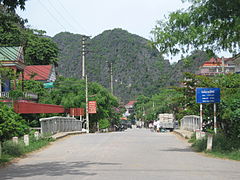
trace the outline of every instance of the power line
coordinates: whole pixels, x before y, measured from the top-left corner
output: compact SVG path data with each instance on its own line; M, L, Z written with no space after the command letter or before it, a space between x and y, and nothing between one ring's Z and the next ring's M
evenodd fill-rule
M77 19L76 20L74 15L73 17L70 12L65 8L61 2L62 1L57 0L59 1L57 1L62 8L63 10L64 8L64 10L72 19L72 21L73 19L75 23L79 25L78 26L82 28L83 31L87 34L89 34L83 26L79 23Z
M65 18L55 7L52 3L51 1L47 0L52 8L53 8L58 15L61 16L62 19L71 27L76 30L78 30L76 28L69 23L67 19L65 19Z
M50 15L54 20L55 18L55 20L66 32L66 29L60 22L49 10L43 3L42 4L40 0L37 1L42 5L40 6L44 6L43 7Z

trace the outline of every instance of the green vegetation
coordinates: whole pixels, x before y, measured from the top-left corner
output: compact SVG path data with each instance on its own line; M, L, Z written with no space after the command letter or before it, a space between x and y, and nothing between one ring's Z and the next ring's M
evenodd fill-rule
M110 127L110 124L108 120L106 119L100 119L99 122L99 129L102 130L100 129L105 129Z
M85 108L86 106L85 101L86 103L85 96L85 80L80 80L72 78L59 78L55 83L55 88L50 91L46 94L40 98L42 103L51 104L62 105L66 108L70 108L79 107ZM106 120L112 125L119 123L115 120L119 118L120 114L117 113L113 110L119 106L117 98L112 95L109 91L97 83L93 82L88 83L88 87L89 101L97 101L97 114L90 114L90 128L96 128L97 122L104 121L105 125Z
M188 9L172 12L165 20L159 21L157 25L153 30L154 39L152 43L145 39L121 29L107 30L92 39L88 39L86 43L89 44L86 50L86 69L89 79L88 89L90 101L97 101L97 114L90 114L90 125L92 132L96 129L98 124L100 129L104 129L119 123L120 113L118 99L109 92L106 88L110 89L110 69L113 69L114 89L114 94L118 96L123 103L136 98L135 113L130 117L144 120L148 122L156 119L158 113L174 113L178 121L185 115L199 114L199 106L195 99L195 88L200 87L216 87L221 88L221 103L217 104L217 112L218 134L214 136L213 151L208 153L218 156L239 160L240 138L240 74L221 75L213 77L202 77L194 74L202 63L209 59L209 54L214 55L213 52L221 50L227 50L233 53L239 53L240 37L238 32L240 21L239 0L187 0L193 4ZM62 105L66 108L77 107L86 107L85 100L85 80L80 80L81 70L81 56L82 35L65 32L57 34L52 38L46 37L44 31L25 28L25 20L18 16L15 12L16 7L24 8L26 0L0 0L0 46L23 46L25 63L29 65L58 64L57 70L60 76L55 83L53 89L44 89L42 83L31 80L24 82L24 91L37 94L39 98L39 103ZM39 126L38 118L51 116L54 114L34 114L20 115L15 113L11 107L0 103L0 139L3 143L3 155L0 162L5 162L12 158L37 149L49 143L50 139L46 138L36 141L32 136L30 146L26 147L21 143L17 145L7 140L14 136L21 136L29 131L29 126ZM212 104L204 104L204 114L203 119L205 126L204 131L212 131L213 127ZM164 60L162 53L176 54L182 52L184 53L194 49L190 56L186 57L171 65L168 60ZM198 140L192 138L193 148L197 151L206 151L206 139ZM18 81L18 89L10 91L10 97L15 100L22 96L21 81ZM1 79L16 79L12 71L0 68Z
M17 144L9 140L2 143L2 156L0 159L0 166L1 166L10 161L14 158L19 157L25 154L39 149L47 145L51 142L53 141L53 139L46 136L44 137L40 137L37 141L33 135L30 136L29 146L25 146L21 137L18 144Z
M183 77L182 72L189 72L194 73L201 64L209 58L206 53L199 51L195 51L184 61L180 61L174 65L171 65L168 60L164 60L157 49L150 47L148 40L133 34L131 34L124 30L120 29L111 30L105 31L101 34L87 41L89 45L87 49L88 51L86 58L86 64L88 76L90 81L97 82L104 86L106 88L110 89L110 64L112 62L114 94L120 98L124 102L135 99L140 95L150 96L159 92L159 89L170 86L177 85ZM79 78L81 73L81 43L82 38L81 35L66 32L57 34L52 39L57 43L60 53L57 71L64 77L72 77Z
M181 83L185 86L179 87L174 87L170 89L162 89L159 93L149 97L143 96L139 96L135 105L136 111L136 117L147 122L157 119L157 114L162 113L174 113L177 120L179 120L186 115L199 115L199 104L196 103L195 93L196 87L215 87L221 89L221 102L217 104L217 118L218 134L213 137L213 150L211 153L216 155L221 154L227 157L230 157L235 159L239 159L240 139L240 123L239 119L240 105L239 98L240 100L240 74L234 74L220 75L212 77L199 76L191 73L185 73L185 80ZM203 123L207 125L203 126L205 132L213 132L213 104L204 104ZM193 138L189 141L193 144L193 149L200 152L205 151L207 139L197 140Z
M22 142L20 142L17 144L12 141L6 141L4 142L3 143L3 153L13 157L18 157L22 155L23 155L24 151L24 143Z
M162 53L167 53L176 54L180 52L184 53L189 50L194 49L202 49L211 52L223 50L227 50L233 53L239 53L240 41L239 31L240 17L240 12L238 7L240 6L240 0L220 0L182 0L184 1L188 1L192 4L188 9L184 10L178 10L169 14L169 15L166 19L159 21L155 27L152 32L154 36L153 44L159 48Z
M3 4L6 8L7 6L7 9L12 11L18 7L19 6L23 11L25 8L25 2L28 0L0 0L0 5L1 5Z
M26 20L24 20L15 13L15 11L7 9L5 6L0 5L0 19L1 23L0 32L0 46L23 46L24 50L25 64L30 65L36 65L53 64L58 61L58 49L55 43L48 37L44 36L45 31L31 29L24 27ZM23 1L19 1L22 3Z
M213 140L213 146L212 151L206 151L207 138L199 139L201 140L196 140L195 136L191 137L192 138L188 141L191 143L192 143L192 147L195 151L200 152L204 152L212 156L222 158L226 158L234 160L240 160L240 142L235 139L229 139L226 135L222 133L217 133L219 134L214 135Z
M238 150L234 151L228 152L220 152L216 151L208 152L206 153L208 154L215 157L224 158L235 160L236 160L240 161L240 151Z
M23 120L21 116L13 111L13 109L2 103L0 103L0 139L1 141L9 139L14 136L21 136L29 132L29 128L25 120Z

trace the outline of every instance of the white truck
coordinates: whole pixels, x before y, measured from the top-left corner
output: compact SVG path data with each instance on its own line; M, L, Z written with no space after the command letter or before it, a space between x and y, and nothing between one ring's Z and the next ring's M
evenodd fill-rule
M172 131L173 131L173 130L175 127L175 119L173 114L163 113L165 114L159 114L158 117L159 125L160 129L166 129Z

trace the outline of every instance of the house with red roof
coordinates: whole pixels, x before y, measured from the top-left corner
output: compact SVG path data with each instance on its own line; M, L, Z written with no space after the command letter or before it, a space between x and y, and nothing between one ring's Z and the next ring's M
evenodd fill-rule
M44 82L44 83L49 82L54 82L56 79L56 73L55 69L53 65L32 65L30 66L26 66L24 70L24 80L34 80Z
M213 76L219 74L235 73L235 70L236 66L232 58L216 58L212 57L209 61L204 62L199 68L199 70L196 74L200 75L209 76Z
M232 58L235 64L236 65L235 70L236 73L240 74L240 53L238 54Z
M126 112L124 114L125 117L130 116L134 111L134 104L138 101L129 101L124 107L126 108Z

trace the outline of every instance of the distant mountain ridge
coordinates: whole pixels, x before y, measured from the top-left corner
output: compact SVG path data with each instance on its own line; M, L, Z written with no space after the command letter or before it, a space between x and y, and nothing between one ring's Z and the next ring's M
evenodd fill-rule
M151 95L158 92L160 88L177 84L176 80L181 79L181 71L195 71L200 61L190 63L190 67L184 69L181 61L173 66L172 66L168 60L164 60L157 49L150 46L148 40L137 35L131 34L124 30L120 29L114 29L105 31L99 35L87 41L87 44L89 44L87 48L90 52L86 56L86 71L90 81L95 81L110 89L110 64L112 64L114 95L118 96L123 101L134 99L141 94L146 95ZM81 78L82 57L81 52L82 40L82 36L78 34L74 34L66 32L62 32L54 36L53 39L57 44L60 50L60 54L57 71L60 76L68 77Z

